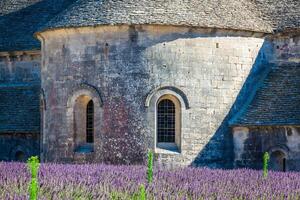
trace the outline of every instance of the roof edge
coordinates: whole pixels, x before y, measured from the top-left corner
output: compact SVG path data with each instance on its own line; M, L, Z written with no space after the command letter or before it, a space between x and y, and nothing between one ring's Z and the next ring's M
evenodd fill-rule
M250 33L249 35L261 34L262 36L260 37L263 37L267 35L272 35L275 33L274 30L270 31L260 31L249 29L226 28L222 28L213 26L205 26L179 25L152 23L154 24L125 24L119 23L121 24L98 24L92 25L72 26L67 26L49 27L39 30L34 33L34 37L40 40L40 36L45 32L58 30L69 29L91 28L108 27L126 26L131 27L150 26L174 27L182 28L201 29L207 29L205 30L211 29L212 32L215 32L217 30L240 32Z

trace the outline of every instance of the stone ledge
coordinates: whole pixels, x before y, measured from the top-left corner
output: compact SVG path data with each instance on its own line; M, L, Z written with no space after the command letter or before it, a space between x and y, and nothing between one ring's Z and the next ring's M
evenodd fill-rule
M156 148L155 149L155 153L162 154L168 154L179 155L181 154L176 144L170 143L158 143Z

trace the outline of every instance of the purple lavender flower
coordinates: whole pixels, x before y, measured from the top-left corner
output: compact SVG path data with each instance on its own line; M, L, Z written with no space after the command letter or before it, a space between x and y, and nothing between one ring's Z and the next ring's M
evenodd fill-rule
M300 173L292 172L283 173L270 171L267 179L262 178L262 172L248 169L228 170L213 170L205 168L188 168L173 170L171 171L154 169L153 183L148 186L145 174L146 170L146 166L128 166L92 165L72 165L50 164L41 164L39 175L39 182L40 186L39 199L111 199L113 193L122 199L130 199L138 193L140 184L144 184L147 192L147 197L151 199L215 199L219 200L240 199L300 199ZM28 187L30 180L30 175L24 163L0 163L0 199L13 200L17 200L28 199Z

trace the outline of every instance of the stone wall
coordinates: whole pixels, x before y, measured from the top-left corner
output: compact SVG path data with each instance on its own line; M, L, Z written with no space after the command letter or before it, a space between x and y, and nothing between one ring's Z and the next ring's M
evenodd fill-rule
M274 126L273 127L269 126L270 127L251 127L247 128L243 127L234 127L234 142L235 162L234 160L235 167L245 167L257 169L262 169L262 159L264 152L268 152L272 156L272 152L279 151L283 152L286 156L286 170L300 170L299 161L300 163L300 136L299 127L284 126L280 127Z
M42 52L43 56L41 73L42 87L45 92L46 109L44 115L44 138L43 144L45 160L50 161L73 162L84 156L90 162L125 163L140 163L144 161L147 148L156 149L158 162L163 164L204 166L215 167L232 167L233 151L232 137L228 124L228 119L239 107L241 103L233 104L252 68L259 68L264 56L258 53L265 44L261 34L256 34L249 32L239 32L227 30L201 29L166 26L102 26L98 27L61 29L43 32L37 36L42 42ZM91 160L88 155L74 153L74 135L68 131L68 125L70 121L67 102L79 88L80 84L90 86L98 92L102 103L97 114L99 118L95 126L99 131L95 132L95 149ZM169 91L185 99L187 104L181 107L182 124L181 129L181 152L160 152L155 146L155 114L152 102L145 107L146 100L153 94L162 91ZM88 93L89 88L83 94Z
M240 125L236 125L233 129L234 147L234 163L235 167L245 167L258 169L262 169L262 157L264 152L272 152L272 150L280 150L286 154L286 170L295 170L300 171L299 158L300 143L299 130L299 124L295 123L291 120L298 116L288 116L289 114L284 119L290 119L288 125L275 126L283 119L272 118L271 120L267 119L268 123L272 120L273 125L264 126L264 121L259 121L260 125L249 127L249 124L244 126ZM288 66L291 64L295 66L299 65L300 59L300 38L299 31L288 31L268 36L267 39L269 46L269 53L265 53L267 61L276 67L277 65ZM243 113L249 104L253 98L250 98L250 102L249 101L245 103L239 113ZM270 107L274 106L271 101L264 103L265 112L269 106ZM287 112L285 107L283 106L276 108ZM292 107L297 108L299 102L297 100ZM282 90L282 93L288 93L288 91ZM259 113L264 117L265 113ZM293 74L290 74L291 78L293 78ZM288 97L293 99L293 96Z
M0 87L4 85L34 85L32 84L40 85L40 51L26 51L24 52L0 52Z
M0 52L0 109L1 113L0 120L0 160L10 161L15 160L24 161L30 156L35 155L39 155L40 151L39 132L39 128L35 128L39 125L39 103L38 105L40 82L40 51L26 51L24 52ZM27 97L23 98L25 94ZM33 98L34 102L31 101Z
M299 63L300 61L300 31L298 30L290 30L292 31L288 31L269 36L268 39L271 42L273 51L272 57L269 57L270 62L276 63L287 62L292 62Z
M0 159L4 161L25 161L31 156L35 156L40 154L39 141L39 134L37 133L1 133L0 136Z

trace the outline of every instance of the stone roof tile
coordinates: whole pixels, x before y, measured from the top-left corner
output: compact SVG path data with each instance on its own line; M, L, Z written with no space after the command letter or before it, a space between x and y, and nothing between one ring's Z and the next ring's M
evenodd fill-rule
M268 125L300 125L300 63L294 64L284 65L278 66L271 70L271 71L263 82L262 86L258 90L253 100L248 106L243 113L239 114L239 116L231 122L231 125L255 126Z
M261 18L272 25L273 29L274 29L278 32L279 31L283 31L287 29L291 29L300 28L300 0L254 0L254 2L256 6L261 12L262 13Z
M1 86L0 89L0 132L40 132L40 122L39 101L40 87L36 86Z
M178 25L219 28L246 30L264 32L272 32L272 27L260 18L260 14L254 4L248 0L189 0L79 0L48 23L43 29L65 27L75 27L101 25L130 24L148 24L171 25Z
M0 51L12 51L40 49L40 43L32 36L35 32L53 28L66 27L73 27L103 25L128 24L147 24L178 25L204 27L244 30L269 33L275 30L280 30L300 28L300 0L191 0L77 0L1 0L0 5Z
M43 25L44 25L51 19L72 3L76 0L1 0L0 3L0 52L3 51L31 50L40 49L40 42L33 36L36 31Z

